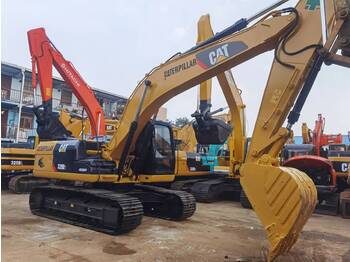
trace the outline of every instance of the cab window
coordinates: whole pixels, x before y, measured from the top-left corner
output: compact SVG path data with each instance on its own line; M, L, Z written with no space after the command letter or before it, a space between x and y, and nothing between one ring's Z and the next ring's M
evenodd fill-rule
M155 163L154 163L157 167L156 171L157 170L161 172L172 172L174 167L174 151L169 126L155 125L154 135L153 139L154 151L154 159Z

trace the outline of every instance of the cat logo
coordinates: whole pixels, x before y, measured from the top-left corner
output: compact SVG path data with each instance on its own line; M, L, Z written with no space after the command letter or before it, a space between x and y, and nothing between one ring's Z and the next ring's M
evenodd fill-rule
M347 172L349 167L349 163L342 163L341 166L341 172Z
M58 150L60 153L66 152L68 145L69 144L61 144Z
M220 58L223 59L229 57L228 50L228 44L225 44L215 50L210 52L209 55L209 60L211 65L215 65Z
M233 41L235 42L230 42L215 46L197 54L196 56L197 62L198 65L204 69L208 69L209 68L230 57L234 56L248 48L246 44L241 41Z

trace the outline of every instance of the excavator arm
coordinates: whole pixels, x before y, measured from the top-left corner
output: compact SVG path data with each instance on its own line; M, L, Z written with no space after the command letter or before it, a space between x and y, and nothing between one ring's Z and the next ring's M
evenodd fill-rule
M233 165L229 165L232 169L230 174L234 174L233 168L235 167L235 163L242 163L244 156L246 138L244 105L241 95L241 90L237 86L234 80L231 70L227 70L226 72L218 74L217 77L221 88L229 104L230 111L229 113L228 119L230 119L231 125L233 131L227 141L230 145L230 158ZM208 115L209 117L217 112L223 111L223 107L210 113L211 103L212 78L200 83L199 90L199 107L196 112L198 114L203 116ZM202 15L198 22L198 32L197 45L198 45L214 36L210 21L210 15ZM177 136L186 142L184 146L185 151L192 150L197 142L190 123L175 131Z
M37 85L36 80L36 67L38 70L38 74L44 111L40 118L45 126L42 132L45 137L51 135L52 130L50 126L54 128L53 124L50 125L53 116L52 111L52 66L54 66L63 78L67 84L71 87L73 92L86 111L90 121L92 129L91 131L93 136L105 136L105 122L103 110L97 100L91 88L82 78L71 63L64 58L47 36L43 28L39 28L28 31L28 39L32 61L32 84L35 89Z
M219 33L212 38L182 54L176 56L150 71L136 88L129 100L118 128L110 143L103 148L102 156L106 159L113 159L118 162L118 176L131 176L129 161L135 159L132 155L136 140L148 121L157 111L159 107L171 98L186 90L260 54L275 49L275 56L261 104L250 146L246 157L238 170L242 186L265 229L271 246L269 258L273 259L280 254L290 249L296 241L301 230L313 211L316 203L316 189L310 178L302 172L292 168L278 166L278 155L282 147L290 135L292 125L296 122L321 65L324 61L350 66L347 50L348 46L342 46L343 56L339 56L332 47L338 46L337 34L348 35L349 15L350 4L346 1L336 1L336 11L332 2L327 0L326 9L326 23L330 36L322 49L321 42L322 38L320 12L317 4L311 4L307 1L299 1L296 7L273 11L249 28L233 33L229 30ZM288 115L287 128L282 127ZM226 98L229 105L233 102ZM331 40L335 44L328 44Z
M325 120L320 113L318 116L318 118L315 122L315 127L312 133L312 143L314 144L317 156L320 156L320 151L322 144L322 138L324 130L325 122Z
M232 133L229 137L228 140L230 151L230 175L238 174L236 171L239 164L243 163L245 149L246 137L245 114L244 110L246 106L243 102L241 95L241 91L237 86L234 80L231 70L228 70L223 73L219 73L217 76L218 81L226 99L229 107L230 120L232 129ZM210 21L210 15L203 15L198 22L198 36L197 45L200 44L214 36ZM211 83L211 79L210 79L200 84L200 104L199 108L201 113L205 112L209 108L211 107L211 92L212 87Z
M211 105L212 83L212 79L208 79L200 84L199 89L199 104L198 108L199 112L203 113L206 111L210 111ZM207 15L202 15L198 22L197 26L198 28L197 45L205 41L210 38L214 35L210 22L210 17L207 13Z
M311 131L308 126L307 123L302 123L302 134L303 144L307 144L311 143L312 140Z

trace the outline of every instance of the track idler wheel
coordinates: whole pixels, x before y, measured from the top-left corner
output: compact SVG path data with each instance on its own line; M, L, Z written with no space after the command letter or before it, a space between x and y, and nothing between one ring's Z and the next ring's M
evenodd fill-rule
M287 167L279 167L249 163L243 165L240 171L241 177L241 184L255 212L265 228L270 245L269 260L272 261L278 256L288 251L296 242L303 227L313 212L317 201L317 193L316 188L311 179L304 173L296 169Z

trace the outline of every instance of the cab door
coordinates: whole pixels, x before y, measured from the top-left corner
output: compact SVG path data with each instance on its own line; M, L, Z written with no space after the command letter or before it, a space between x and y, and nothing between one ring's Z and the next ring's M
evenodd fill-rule
M158 121L151 121L145 128L139 138L136 144L136 161L133 169L135 173L140 174L149 174L153 175L162 174L174 174L175 166L175 146L174 142L172 129L170 124L164 122Z
M159 122L154 123L154 132L152 141L153 149L153 155L152 168L155 174L165 174L174 173L175 165L175 152L173 136L171 127L164 123Z

